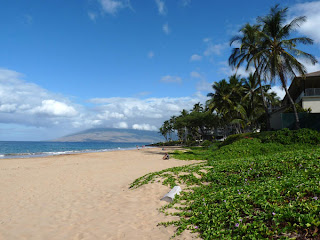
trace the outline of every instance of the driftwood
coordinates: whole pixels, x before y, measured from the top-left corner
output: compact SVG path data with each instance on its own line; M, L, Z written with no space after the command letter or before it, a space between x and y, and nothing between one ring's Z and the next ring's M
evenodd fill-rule
M175 196L175 195L179 195L181 190L181 187L180 186L176 186L174 187L165 195L164 196L164 197L160 199L167 202L172 202Z

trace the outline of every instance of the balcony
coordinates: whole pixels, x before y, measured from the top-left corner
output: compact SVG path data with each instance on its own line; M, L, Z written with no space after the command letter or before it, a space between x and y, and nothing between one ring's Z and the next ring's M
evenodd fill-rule
M320 96L320 88L307 88L306 90L305 88L305 92L304 90L295 101L297 103L299 103L304 96Z

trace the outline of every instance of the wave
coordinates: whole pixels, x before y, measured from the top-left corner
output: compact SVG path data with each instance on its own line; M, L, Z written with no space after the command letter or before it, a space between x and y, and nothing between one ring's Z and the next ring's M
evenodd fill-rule
M94 149L74 150L63 151L59 151L53 152L55 151L47 152L43 152L29 153L31 152L25 153L12 153L0 154L0 159L11 158L22 158L41 157L49 156L66 155L84 153L103 152L115 151L130 150L136 149L136 147L113 147L115 148L105 149L98 149L100 150ZM147 147L145 148L150 148L148 147Z

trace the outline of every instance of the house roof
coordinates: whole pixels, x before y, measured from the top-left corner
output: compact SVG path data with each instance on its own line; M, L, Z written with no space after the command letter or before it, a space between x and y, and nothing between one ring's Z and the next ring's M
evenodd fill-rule
M291 84L288 90L293 100L297 99L301 93L304 89L311 88L320 88L320 71L316 71L316 72L309 73L304 76L298 76L293 79ZM289 104L289 100L287 96L286 94L283 100L283 103L288 104Z
M316 71L316 72L309 73L304 76L306 77L320 77L320 71ZM298 77L301 78L301 76Z

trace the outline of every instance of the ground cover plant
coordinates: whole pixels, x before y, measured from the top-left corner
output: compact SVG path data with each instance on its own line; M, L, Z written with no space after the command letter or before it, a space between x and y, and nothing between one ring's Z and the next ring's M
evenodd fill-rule
M138 179L130 186L133 188L154 181L161 181L165 184L172 187L177 184L184 185L185 191L171 203L160 210L168 214L173 214L180 217L178 221L159 223L166 226L171 225L177 226L176 236L187 229L197 232L204 239L316 239L320 237L318 231L320 223L320 144L319 132L308 130L301 130L293 132L283 131L257 135L253 138L247 135L219 148L193 148L186 152L174 152L174 158L181 159L207 159L196 164L182 167L166 169L160 172L149 174Z

